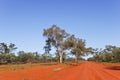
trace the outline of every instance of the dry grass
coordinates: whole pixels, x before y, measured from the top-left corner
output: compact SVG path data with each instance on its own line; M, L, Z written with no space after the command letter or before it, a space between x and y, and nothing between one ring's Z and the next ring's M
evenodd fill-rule
M26 68L29 68L43 66L50 66L58 64L56 63L36 63L34 64L29 63L25 64L15 64L11 65L13 64L4 65L0 65L0 73L5 71L12 70L22 70Z

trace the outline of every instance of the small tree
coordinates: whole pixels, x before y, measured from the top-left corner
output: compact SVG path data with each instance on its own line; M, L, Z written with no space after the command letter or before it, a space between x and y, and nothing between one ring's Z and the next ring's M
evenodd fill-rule
M64 46L65 48L70 50L73 55L75 55L75 61L77 62L79 57L83 55L85 54L83 53L88 51L87 50L85 47L85 40L77 38L76 39L74 35L70 35L66 40L64 43Z
M120 62L120 48L116 48L112 51L113 57L113 62Z
M14 45L16 44L11 43L8 45L5 43L0 43L0 52L3 53L10 53L15 50L18 48Z
M18 58L19 62L25 63L30 62L34 62L35 58L34 53L30 52L19 51L18 54Z
M15 44L10 43L8 46L6 43L0 43L0 62L3 63L9 63L16 62L16 57L12 52L18 48L16 47Z
M74 45L72 50L71 51L73 55L74 53L75 57L75 61L78 62L78 58L83 55L84 55L84 54L86 51L85 45L85 41L81 39L77 39Z

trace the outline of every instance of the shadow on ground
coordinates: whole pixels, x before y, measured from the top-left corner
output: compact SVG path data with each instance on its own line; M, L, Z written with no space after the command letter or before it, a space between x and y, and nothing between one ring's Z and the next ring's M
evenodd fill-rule
M106 69L115 70L120 70L120 66L109 66L111 67L106 67Z

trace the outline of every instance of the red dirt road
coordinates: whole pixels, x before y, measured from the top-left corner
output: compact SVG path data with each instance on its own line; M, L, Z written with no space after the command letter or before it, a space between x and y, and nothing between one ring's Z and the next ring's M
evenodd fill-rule
M40 66L31 68L23 69L25 70L7 71L2 73L1 71L0 73L0 80L120 80L120 70L118 69L120 66L120 65L113 64L109 65L104 65L99 63L89 62L84 62L76 66L65 66L61 65L47 66ZM117 69L115 68L117 65Z

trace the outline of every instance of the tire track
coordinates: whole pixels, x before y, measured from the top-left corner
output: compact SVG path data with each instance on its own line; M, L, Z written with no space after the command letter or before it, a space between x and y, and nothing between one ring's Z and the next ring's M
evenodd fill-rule
M119 77L115 75L110 72L106 71L102 66L102 68L98 66L101 64L99 64L92 63L90 64L96 68L94 69L91 67L90 67L92 70L93 71L98 75L99 75L100 78L101 76L101 80L120 80L120 78Z

